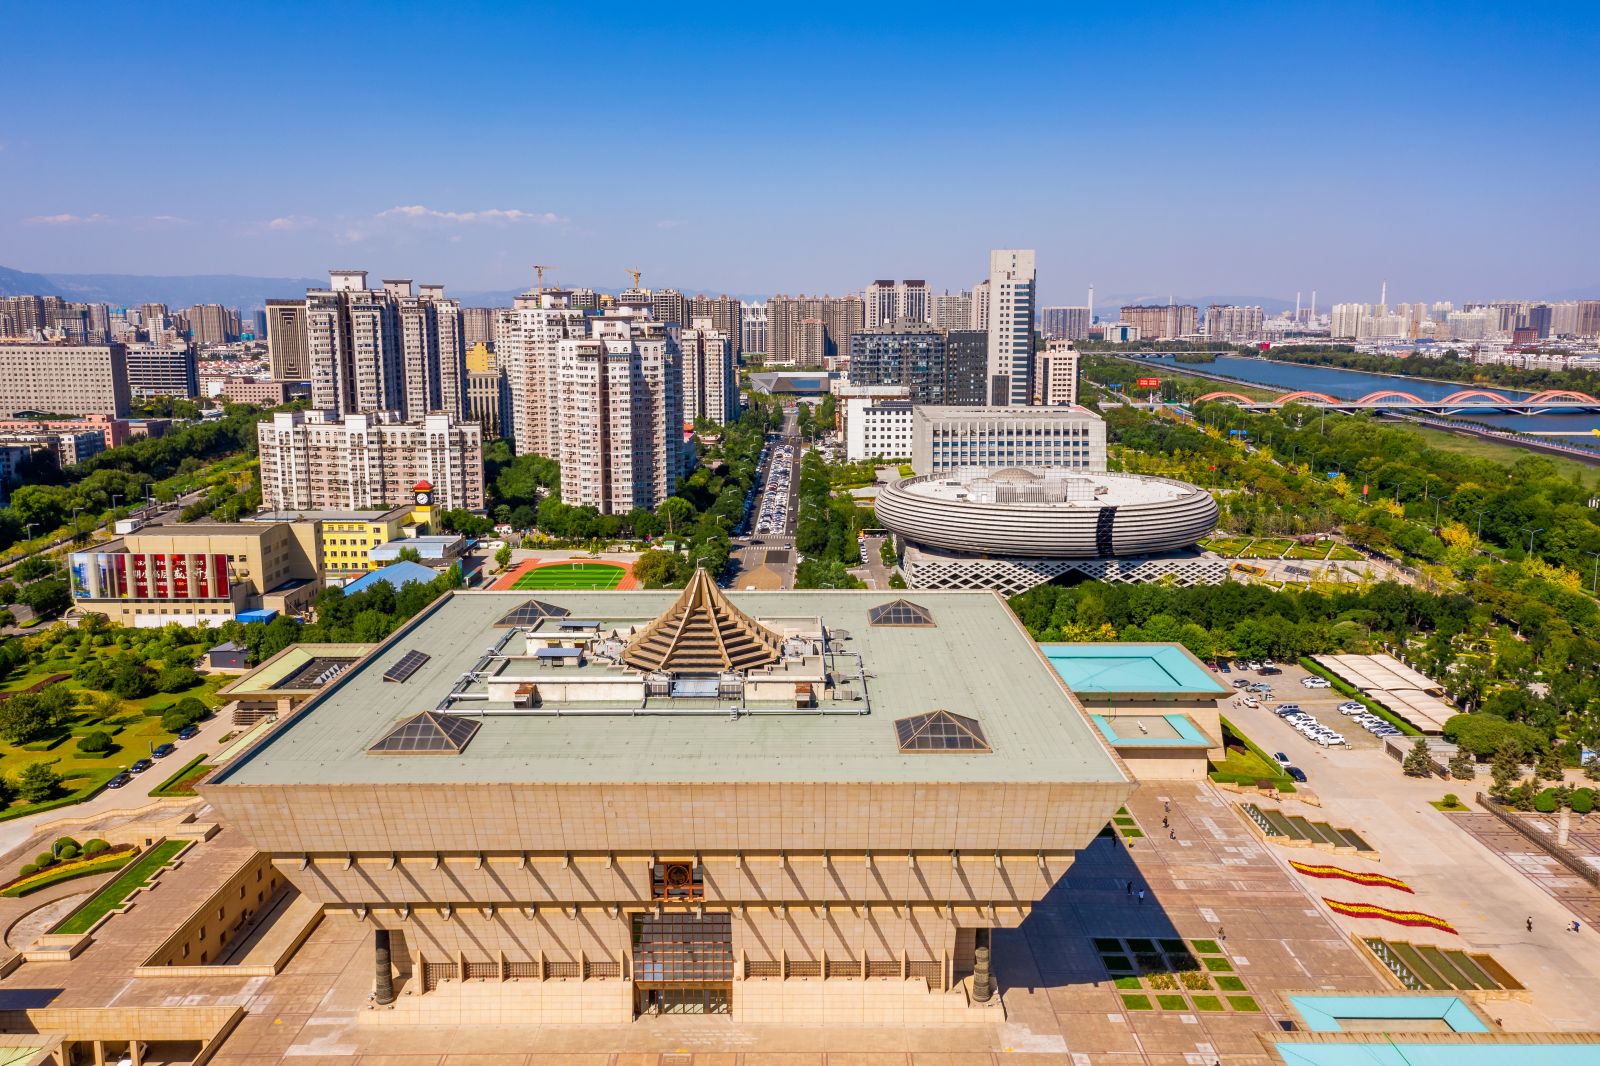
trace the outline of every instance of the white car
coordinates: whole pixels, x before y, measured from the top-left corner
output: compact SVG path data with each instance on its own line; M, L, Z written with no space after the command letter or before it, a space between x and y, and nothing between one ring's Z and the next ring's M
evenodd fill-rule
M1323 689L1331 688L1331 683L1327 680L1323 678L1313 676L1304 678L1301 681L1302 685L1308 688Z

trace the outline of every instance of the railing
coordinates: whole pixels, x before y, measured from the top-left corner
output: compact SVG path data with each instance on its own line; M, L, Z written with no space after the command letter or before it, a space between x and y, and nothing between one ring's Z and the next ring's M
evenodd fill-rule
M1576 854L1538 831L1513 814L1504 810L1498 802L1480 792L1476 796L1477 802L1503 823L1566 867L1570 871L1591 884L1600 886L1600 872L1581 860Z

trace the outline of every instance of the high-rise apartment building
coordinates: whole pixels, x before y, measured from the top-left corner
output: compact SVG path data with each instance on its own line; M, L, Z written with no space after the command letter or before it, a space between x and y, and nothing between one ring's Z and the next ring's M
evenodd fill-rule
M433 506L445 510L459 508L481 511L485 505L481 428L476 423L459 421L443 414L428 415L419 422L402 422L391 412L351 415L341 418L323 411L278 413L257 427L263 506L270 511L288 511L323 508L385 509L411 500L414 487L421 481L430 482Z
M664 323L685 326L691 325L689 317L689 302L682 292L671 288L653 291L650 302L653 319Z
M468 350L481 344L493 351L495 345L495 319L496 309L484 307L468 307L462 309L464 344Z
M469 350L466 356L468 420L476 422L482 427L485 439L499 439L510 434L510 396L506 376L496 353L489 350L486 345L479 344Z
M1583 337L1600 337L1600 300L1579 300L1575 315L1575 326L1573 331L1576 336Z
M1046 341L1044 348L1035 354L1035 364L1033 373L1034 403L1047 406L1054 406L1076 404L1078 396L1079 354L1074 348L1070 340L1056 338Z
M1212 304L1208 306L1205 318L1205 335L1208 340L1226 343L1256 343L1263 339L1263 310L1258 306L1228 306Z
M368 290L365 270L331 271L329 289L308 291L306 298L307 344L313 407L342 414L368 413L400 409L403 386L403 365L399 335L398 310L393 294L386 290Z
M777 295L767 300L768 344L768 362L808 367L818 367L849 352L850 335L865 328L865 301L854 295L839 298Z
M768 326L766 305L761 303L742 304L741 315L741 338L739 352L743 354L760 354L764 356L768 349Z
M974 285L971 294L969 329L988 331L990 322L990 306L991 286L987 278Z
M1000 249L991 251L988 284L989 316L989 346L988 369L991 403L998 406L1029 403L1032 392L1030 379L1036 306L1036 271L1034 250Z
M0 344L0 418L29 413L72 415L108 415L115 418L128 417L131 393L128 377L126 346L116 343L97 345L13 342Z
M1121 308L1119 321L1138 327L1141 340L1171 340L1192 337L1198 333L1198 309L1193 305L1170 305L1141 305L1125 306Z
M399 330L402 349L403 385L400 410L405 418L416 420L429 413L441 412L457 419L464 414L466 377L463 317L458 301L446 298L441 285L423 285L415 296L411 292L411 281L384 282L395 293L398 304Z
M937 328L943 330L967 330L972 328L972 294L969 290L954 294L947 293L932 296L932 324Z
M45 315L44 302L42 296L25 294L13 296L0 297L0 338L32 339L35 332L43 330L48 323Z
M722 333L712 330L684 329L678 333L681 356L683 419L687 425L704 418L720 425L738 419L739 391L732 344Z
M169 308L161 303L145 303L139 307L139 322L147 340L154 343L161 343L168 339L167 332L171 328Z
M743 306L738 300L724 294L716 297L698 296L688 302L688 317L681 324L701 328L707 328L723 334L734 348L733 354L736 358L741 351L743 316Z
M571 306L571 295L565 290L547 289L518 295L512 308L498 310L496 319L497 361L506 374L510 403L510 427L501 432L512 439L516 454L534 453L555 459L559 453L559 431L555 419L557 404L557 350L560 341L587 335L585 311Z
M923 324L931 321L932 307L931 295L926 281L920 280L876 280L868 285L865 295L865 328L871 330L901 322Z
M310 380L310 364L308 352L306 300L280 300L268 300L266 306L266 333L272 377L276 380Z
M1086 306L1062 306L1042 308L1040 316L1040 331L1046 339L1078 340L1087 339L1091 322L1091 310Z
M189 325L191 341L196 345L222 345L237 340L240 332L237 311L218 304L203 304L189 307L183 314Z
M624 514L636 508L652 510L675 490L683 472L684 448L680 352L664 324L625 314L590 319L590 335L559 340L557 422L560 427L561 501L574 506L592 506L604 514Z
M163 396L181 398L192 398L199 395L198 365L195 350L188 345L180 343L159 345L146 343L135 343L127 347L126 362L128 381L131 395L137 397Z
M908 390L907 397L913 403L945 404L946 400L946 335L923 324L900 320L893 324L852 334L850 341L849 381L853 387L898 386Z
M952 329L945 332L945 404L959 406L980 406L987 403L988 387L988 333L982 330Z

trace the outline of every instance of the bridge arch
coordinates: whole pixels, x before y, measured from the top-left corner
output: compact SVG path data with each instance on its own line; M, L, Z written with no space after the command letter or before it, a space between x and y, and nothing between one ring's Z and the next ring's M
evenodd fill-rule
M1595 397L1581 392L1570 390L1547 390L1528 397L1527 402L1547 402L1563 400L1586 403L1600 403Z
M1248 397L1237 393L1225 391L1217 391L1196 397L1193 402L1220 400L1228 400L1245 404L1252 404L1258 402Z
M1420 405L1426 403L1421 398L1406 392L1395 390L1383 390L1367 394L1354 402L1359 405L1372 405L1383 401L1398 400Z
M1457 403L1470 399L1482 399L1497 403L1505 403L1509 402L1507 397L1493 391L1481 389L1468 389L1456 392L1444 397L1438 403L1445 404Z
M1336 398L1320 392L1308 390L1301 390L1284 394L1276 398L1274 404L1286 404L1306 400L1314 401L1327 404L1336 404L1340 402Z

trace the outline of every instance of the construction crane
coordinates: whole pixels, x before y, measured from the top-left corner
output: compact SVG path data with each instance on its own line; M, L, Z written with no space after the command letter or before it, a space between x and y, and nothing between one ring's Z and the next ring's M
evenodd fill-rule
M642 275L642 271L635 269L625 269L625 272L631 276L633 281L633 288L637 291L640 287L640 282Z
M546 264L534 264L533 268L536 272L537 283L536 284L536 292L542 293L543 287L543 275L546 270L553 270L558 268L554 265Z

